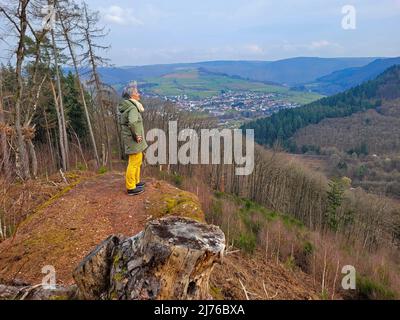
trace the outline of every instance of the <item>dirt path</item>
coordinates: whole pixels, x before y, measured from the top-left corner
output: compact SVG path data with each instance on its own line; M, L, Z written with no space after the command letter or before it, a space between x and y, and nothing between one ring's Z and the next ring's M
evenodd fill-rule
M141 231L147 220L151 218L152 210L155 204L159 205L158 212L174 211L170 209L183 202L194 204L185 200L180 202L175 199L183 197L183 192L165 183L147 179L146 192L137 196L127 196L124 189L124 177L122 173L110 173L86 180L78 185L55 201L48 204L45 208L34 214L21 224L14 239L10 239L0 244L0 281L10 281L14 279L19 279L32 283L39 283L44 276L41 272L43 266L50 265L55 267L58 283L65 284L74 283L71 276L73 270L85 255L89 253L94 247L111 234L120 234L131 236Z

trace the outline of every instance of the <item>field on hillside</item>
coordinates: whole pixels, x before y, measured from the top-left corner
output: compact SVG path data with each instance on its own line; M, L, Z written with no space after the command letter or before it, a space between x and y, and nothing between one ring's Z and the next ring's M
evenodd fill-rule
M321 98L320 95L313 93L293 91L288 88L283 86L267 84L260 82L251 81L239 78L205 72L197 69L182 69L182 70L159 77L148 78L141 83L147 92L163 96L171 96L186 95L190 98L195 99L201 99L218 95L222 92L227 91L249 91L254 92L279 94L289 102L303 104L311 102Z

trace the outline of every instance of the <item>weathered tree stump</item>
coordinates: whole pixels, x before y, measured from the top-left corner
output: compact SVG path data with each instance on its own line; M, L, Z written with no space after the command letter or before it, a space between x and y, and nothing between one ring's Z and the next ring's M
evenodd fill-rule
M111 266L111 259L115 247L119 244L120 240L117 236L112 235L107 238L92 251L78 266L74 271L73 275L74 279L80 290L79 289L80 298L86 300L105 299L107 296L110 278L109 278Z
M138 299L210 299L209 288L209 280L214 264L221 262L225 245L225 237L222 231L216 226L204 224L189 219L177 217L167 217L149 222L144 231L133 237L117 241L115 236L109 238L105 241L89 255L84 260L74 272L74 278L78 286L81 298L88 299L121 299L125 300Z

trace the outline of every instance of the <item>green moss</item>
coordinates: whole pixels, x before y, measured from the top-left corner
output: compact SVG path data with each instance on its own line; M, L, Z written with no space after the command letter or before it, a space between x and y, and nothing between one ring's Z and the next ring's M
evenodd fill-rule
M154 218L158 218L167 215L172 215L190 218L201 222L205 222L204 214L202 210L199 202L196 196L188 192L174 189L175 190L169 190L165 193L162 189L162 195L158 198L155 197L150 201L151 205L149 209L151 213Z
M103 166L101 166L98 170L98 174L104 174L108 171L107 167Z
M222 290L216 287L217 286L210 285L210 294L213 298L215 300L224 300L224 296L221 291Z
M190 218L196 220L200 222L204 221L204 215L201 209L200 210L200 205L192 201L184 201L186 202L181 202L179 203L175 206L170 214Z
M113 279L116 281L120 282L124 279L123 272L119 272L121 273L117 273L113 275Z
M65 295L58 295L50 297L49 301L50 300L69 300L69 297Z
M118 298L118 296L116 292L114 291L110 293L110 299L113 300L117 300Z
M118 252L113 258L113 265L116 266L117 266L122 257L122 253L120 252Z

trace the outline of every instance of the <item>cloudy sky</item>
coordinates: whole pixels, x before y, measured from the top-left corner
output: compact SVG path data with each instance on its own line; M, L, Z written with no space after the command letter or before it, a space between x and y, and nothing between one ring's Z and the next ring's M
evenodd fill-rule
M162 63L231 59L271 60L299 56L317 56L326 57L349 56L400 56L400 0L141 0L85 0L91 8L100 11L103 23L111 30L106 41L111 45L111 49L106 53L114 65L138 65ZM342 7L351 4L356 10L356 29L345 30L342 26Z

